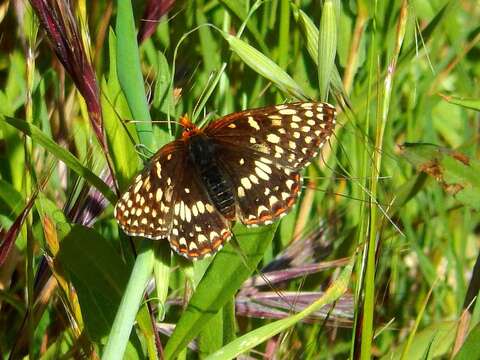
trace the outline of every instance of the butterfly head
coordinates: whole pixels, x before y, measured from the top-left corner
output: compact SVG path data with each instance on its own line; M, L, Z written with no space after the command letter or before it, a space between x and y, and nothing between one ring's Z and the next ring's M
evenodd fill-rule
M193 124L190 120L186 114L179 119L180 124L184 129L182 133L182 139L186 139L196 134L200 131L198 127Z

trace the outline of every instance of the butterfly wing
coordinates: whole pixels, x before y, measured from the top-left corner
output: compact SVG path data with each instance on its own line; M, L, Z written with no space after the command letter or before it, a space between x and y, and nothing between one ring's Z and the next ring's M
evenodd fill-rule
M185 151L183 143L179 141L175 141L164 146L153 156L148 165L135 179L132 184L122 195L116 205L114 211L114 215L117 221L125 233L131 236L143 236L152 239L157 239L168 237L171 229L171 220L175 188L175 183L172 174L176 174L180 169L183 164L178 160L184 157Z
M303 169L318 154L319 150L333 133L336 112L334 107L326 103L299 102L294 103L248 110L232 114L210 124L205 128L204 133L213 138L219 143L224 143L235 146L240 151L246 151L255 153L259 156L265 156L282 166L295 170Z
M200 259L216 252L222 248L223 244L231 238L230 223L217 209L206 192L205 186L200 182L200 178L195 172L194 166L186 160L187 167L183 167L183 173L179 173L177 181L181 184L175 194L175 201L172 219L172 229L169 238L170 243L173 249L181 255L189 259Z
M148 166L137 176L132 184L121 197L115 206L114 213L116 219L126 234L133 236L141 236L153 239L167 238L172 248L181 255L190 259L198 259L218 251L231 236L230 223L216 210L198 176L192 175L193 165L189 163L188 155L183 141L178 140L168 144L158 151L151 160Z
M205 128L204 133L213 139L217 147L218 159L234 186L238 206L237 215L243 223L249 225L266 224L288 213L298 196L301 188L301 178L299 171L309 164L332 134L335 124L335 110L333 106L323 103L309 103L299 102L290 104L254 109L232 114L210 124Z
M237 217L246 225L268 224L288 213L299 195L301 188L301 177L299 173L272 161L268 157L262 156L223 144L218 154L218 161L231 180L237 202Z

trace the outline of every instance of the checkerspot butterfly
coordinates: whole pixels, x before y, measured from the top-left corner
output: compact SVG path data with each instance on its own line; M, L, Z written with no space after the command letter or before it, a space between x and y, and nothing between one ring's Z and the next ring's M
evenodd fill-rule
M198 128L185 117L179 121L184 128L181 138L166 144L151 159L148 166L135 178L132 184L121 197L115 208L115 217L125 233L132 236L141 236L152 239L166 238L177 253L189 259L199 259L217 252L232 235L231 224L237 220L248 226L268 224L285 215L291 209L299 195L302 179L299 171L308 165L331 135L335 125L335 108L330 104L311 102L297 102L233 113L212 122L203 128Z

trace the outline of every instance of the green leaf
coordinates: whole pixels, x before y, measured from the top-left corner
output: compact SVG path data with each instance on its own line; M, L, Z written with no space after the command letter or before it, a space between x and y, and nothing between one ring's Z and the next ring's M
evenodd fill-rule
M443 96L442 94L443 99L450 103L461 106L465 108L471 109L473 110L480 111L480 100L478 99L468 98L449 96Z
M90 170L81 164L79 160L75 156L65 149L61 147L54 141L48 137L38 128L36 126L25 121L9 117L5 117L4 121L21 131L26 135L30 137L57 158L63 162L72 170L87 181L91 185L98 189L111 203L115 203L117 198L108 185Z
M334 6L332 0L328 0L324 2L321 19L318 43L318 75L320 94L320 98L323 102L328 100L328 93L331 75L335 67L335 60L337 36L336 22L336 18Z
M446 322L436 323L429 326L416 334L411 344L409 352L406 355L408 360L416 360L442 358L447 355L450 348L454 341L457 323L452 321L450 322ZM380 359L384 360L396 360L400 359L404 345L403 345L389 351ZM428 353L428 357L424 356Z
M0 178L0 198L8 207L12 211L17 215L22 211L22 207L25 202L22 195L16 190L15 190L11 184Z
M294 16L302 32L306 44L307 50L311 58L320 70L319 46L319 31L313 22L308 16L307 14L292 4ZM334 63L333 64L333 68L331 69L329 82L331 82L330 86L338 93L343 95L344 98L347 98L346 92L343 86L342 80L338 71ZM327 68L321 71L326 74Z
M407 143L401 146L402 156L415 166L418 171L424 172L434 177L448 194L454 195L457 200L476 209L480 209L480 179L478 175L480 172L480 162L465 155L459 152L431 144L411 143Z
M116 315L110 330L108 341L103 353L102 360L119 359L123 357L138 310L141 303L147 282L151 276L154 263L154 252L152 251L150 242L145 241L138 254L126 288L117 311Z
M138 170L140 164L138 155L134 147L133 141L137 141L135 127L133 124L121 124L124 119L131 119L131 114L129 110L127 102L122 92L117 76L116 51L116 39L112 30L109 35L109 49L110 71L107 83L102 80L102 98L101 96L104 125L109 146L111 150L110 152L113 162L120 189L124 189ZM135 138L129 138L129 134Z
M152 125L147 100L145 96L144 82L141 69L139 53L136 36L135 22L133 16L131 1L117 1L118 7L115 27L117 39L122 39L117 44L117 68L118 78L128 103L133 116L135 120L140 120L136 124L138 135L141 143L150 149L155 149L155 140L153 136Z
M129 268L121 259L116 251L105 238L98 234L95 230L78 225L73 225L61 242L60 250L57 257L73 283L78 295L86 328L92 339L99 341L107 335L111 326L128 278Z
M239 254L231 243L227 244L217 255L198 285L185 311L180 318L172 335L166 346L164 354L166 359L173 359L191 340L195 338L211 318L215 316L234 295L244 282L256 268L273 237L279 223L276 224L247 230L244 226L240 225L235 226L234 231L240 246L242 254Z
M216 351L222 347L223 343L223 312L219 311L208 321L199 334L198 340L199 352L200 356L203 357Z
M269 58L242 40L223 31L222 34L229 44L232 51L236 54L250 67L259 74L275 84L282 91L298 99L308 99L302 89L285 71Z

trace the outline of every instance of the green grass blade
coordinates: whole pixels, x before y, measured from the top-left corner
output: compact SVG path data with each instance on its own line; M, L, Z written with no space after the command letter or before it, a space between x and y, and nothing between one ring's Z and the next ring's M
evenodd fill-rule
M45 135L39 128L34 125L21 120L5 116L4 121L25 134L43 147L59 160L63 162L72 170L87 181L91 185L98 189L111 203L115 203L117 198L108 185L90 170L81 164L79 160L71 153L58 145L55 141Z
M465 342L460 350L454 358L454 360L475 360L480 359L480 324L477 324L470 332Z
M166 346L164 354L166 359L173 359L191 340L195 338L208 321L222 309L223 305L229 301L244 282L256 268L272 239L277 228L277 224L269 226L248 230L244 226L237 225L234 232L239 243L244 257L235 250L234 246L230 243L218 253L197 287L185 311L180 318L172 335Z
M299 26L306 44L307 51L316 65L320 68L320 62L319 53L319 31L313 22L308 16L307 14L292 4L294 16ZM343 85L341 77L334 62L330 74L330 86L334 89L336 93L343 94L344 98L346 98L346 92ZM326 74L326 70L324 70Z
M285 71L269 58L253 47L242 40L229 34L223 32L222 34L229 44L232 51L242 59L242 61L259 74L270 81L282 91L298 99L307 99L307 97L302 89Z
M118 78L128 103L133 116L135 120L140 120L136 125L139 138L141 143L150 149L155 149L155 141L153 135L151 120L147 100L145 96L144 80L142 75L134 21L131 2L123 0L124 1L117 1L118 6L115 31L117 39L122 39L117 44L117 68Z
M117 73L116 52L115 52L117 40L112 30L109 33L109 63L110 69L107 81L102 81L102 98L101 96L104 124L108 143L116 174L120 189L124 189L138 170L139 160L132 141L137 141L134 124L122 124L123 120L131 119L131 114L126 100L122 93L120 84L118 80ZM131 140L130 136L134 137Z
M103 353L102 360L122 359L129 339L133 324L139 308L139 305L142 301L146 283L151 276L154 263L154 253L149 246L141 249L136 259L135 264L129 279L109 335L108 341ZM146 242L143 243L150 245Z
M99 234L95 230L78 225L73 225L62 241L58 256L63 268L67 270L78 295L86 329L94 341L99 342L105 338L108 334L127 281L129 269L121 260L115 250L108 241Z
M444 99L450 103L461 106L465 108L471 109L473 110L480 111L480 100L478 99L466 98L451 96L442 96Z
M144 88L132 8L131 1L117 1L116 37L122 41L117 41L117 68L118 78L128 103L131 112L135 120L142 120L136 124L137 133L141 143L150 149L156 149L155 140L153 136L151 120ZM146 284L153 271L155 257L151 241L143 241L127 286L115 318L102 359L119 359L123 357L139 306L141 302Z
M337 37L336 18L334 6L332 0L328 0L324 2L322 13L318 38L318 77L320 94L320 98L323 102L328 100L328 93L330 81L334 67Z

